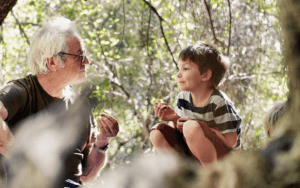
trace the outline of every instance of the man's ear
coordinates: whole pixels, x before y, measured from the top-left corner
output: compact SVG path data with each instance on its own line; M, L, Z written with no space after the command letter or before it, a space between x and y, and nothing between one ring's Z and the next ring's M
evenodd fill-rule
M202 74L203 78L202 76L202 81L207 81L211 79L212 75L212 71L209 69L208 69L203 73Z
M47 68L51 71L56 71L57 69L57 62L55 60L53 56L51 57L46 59L46 64Z

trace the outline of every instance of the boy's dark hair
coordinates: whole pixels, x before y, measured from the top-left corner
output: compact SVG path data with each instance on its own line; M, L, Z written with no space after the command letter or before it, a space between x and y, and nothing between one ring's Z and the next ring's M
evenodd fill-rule
M201 74L209 69L212 71L212 75L210 80L214 87L218 86L218 85L223 77L228 67L227 63L226 63L222 57L222 55L213 45L206 42L201 41L197 41L196 43L187 47L183 49L179 55L179 59L184 61L189 60L197 64Z

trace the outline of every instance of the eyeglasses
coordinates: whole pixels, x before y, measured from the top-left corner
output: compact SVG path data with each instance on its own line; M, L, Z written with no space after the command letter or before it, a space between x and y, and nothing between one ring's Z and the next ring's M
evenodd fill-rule
M82 55L72 54L67 53L63 52L60 52L57 54L62 55L69 55L81 57L81 63L83 63L85 59L86 55L85 54L85 50Z

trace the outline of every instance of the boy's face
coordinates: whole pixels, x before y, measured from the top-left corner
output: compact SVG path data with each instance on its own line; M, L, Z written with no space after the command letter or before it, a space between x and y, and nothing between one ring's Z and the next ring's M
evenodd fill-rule
M200 83L203 83L203 79L204 75L203 74L201 75L200 71L197 64L192 62L189 60L179 60L179 72L177 73L176 80L178 83L180 90L185 91L189 91L191 92L198 89L202 84Z

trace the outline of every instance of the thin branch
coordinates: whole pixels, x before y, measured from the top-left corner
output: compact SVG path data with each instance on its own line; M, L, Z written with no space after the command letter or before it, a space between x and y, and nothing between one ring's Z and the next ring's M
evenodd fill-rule
M203 0L207 11L207 13L209 17L211 28L213 35L213 36L215 43L220 43L224 49L224 45L223 42L220 41L216 36L215 30L213 25L213 21L211 15L210 8L207 2L205 1L207 0Z
M177 69L178 70L179 70L178 67L177 63L174 57L173 53L170 48L169 44L165 36L163 27L162 22L165 21L158 13L157 11L148 1L144 0L143 0L149 7L157 16L159 18L160 24L161 33L162 33L164 40L167 46L167 48L171 55L173 60L173 62L175 65Z
M78 1L79 0L76 0L73 5L72 11L70 12L69 17L69 18L73 18L72 17L74 14L74 9Z
M228 1L229 11L229 18L230 16L229 25L229 35L228 44L227 55L228 57L230 49L231 41L231 30L232 18L231 7L230 0L226 0Z
M215 32L213 24L213 21L211 15L209 6L207 2L205 1L207 0L203 0L208 14L210 21L211 29L213 33L213 37L215 41L216 42L217 42L217 38Z
M155 8L151 5L151 3L145 0L143 0L145 4L146 3L149 7L158 17L160 21L165 21L159 14Z
M41 27L43 25L36 23L26 22L22 22L19 24L24 25L30 25L37 26Z
M148 25L147 32L147 42L146 40L147 46L147 50L148 56L150 56L149 49L149 35L151 20L152 12L150 8L149 15Z
M25 32L22 27L22 26L19 21L15 15L13 11L11 11L11 12L17 23L19 27L20 31L24 36L25 37L28 44L29 46L30 44L29 40Z
M123 0L123 7L122 5L123 9L123 26L122 37L118 46L118 48L116 53L118 53L121 47L122 47L122 43L124 39L125 33L125 19L126 21L125 16L125 0Z

